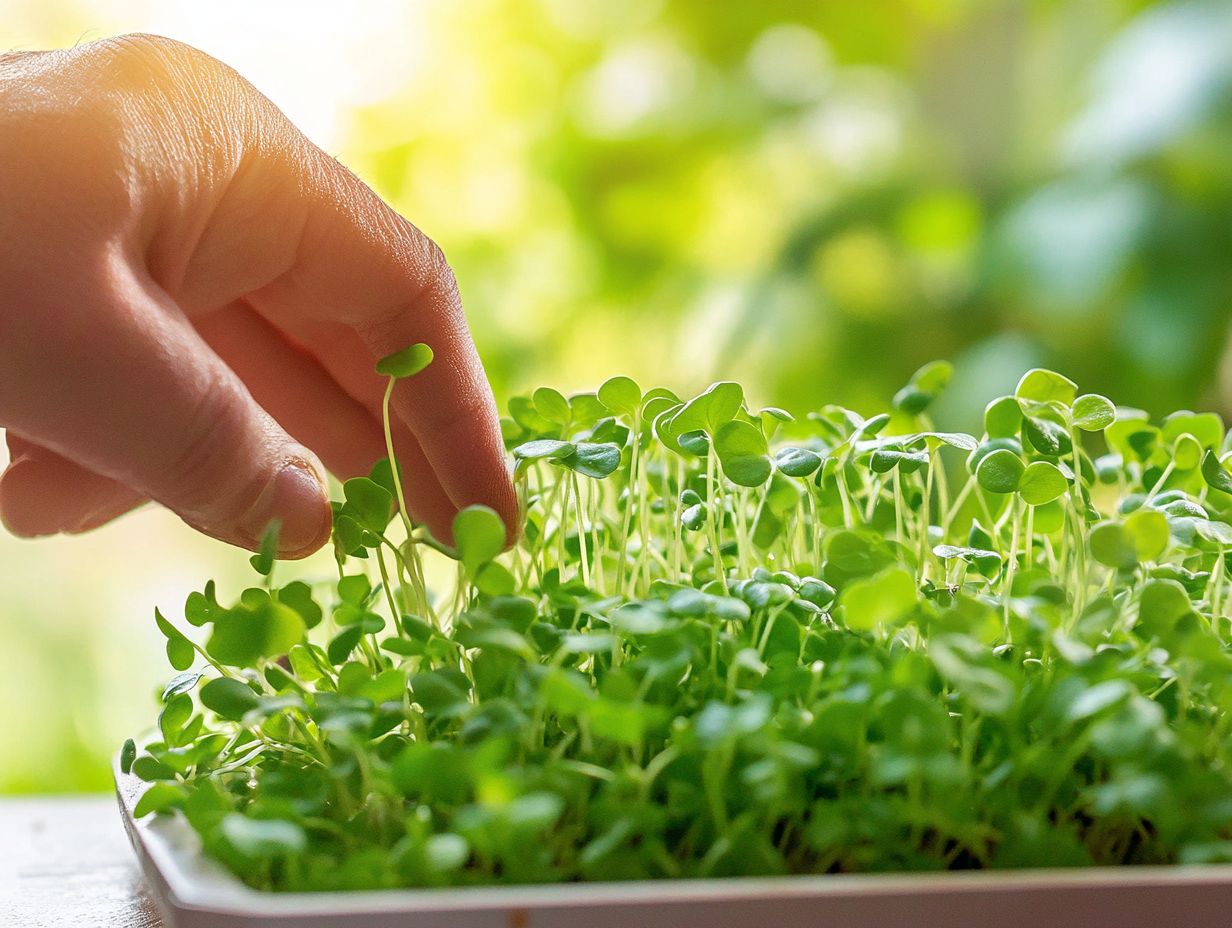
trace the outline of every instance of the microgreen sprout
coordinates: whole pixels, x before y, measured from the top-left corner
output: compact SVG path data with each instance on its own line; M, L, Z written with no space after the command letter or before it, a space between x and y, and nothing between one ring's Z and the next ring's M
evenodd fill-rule
M425 345L383 359L387 459L346 484L333 512L337 579L276 584L273 531L252 562L262 581L225 604L212 581L187 598L182 623L155 613L173 669L154 734L121 750L121 769L149 782L135 812L182 814L201 837L204 851L256 888L298 890L805 873L1232 860L1232 669L1228 551L1232 548L1232 442L1215 414L1179 412L1157 423L1044 369L1027 372L1014 392L987 404L981 435L936 431L929 411L952 377L948 363L928 364L875 416L827 405L804 416L749 405L740 385L722 381L690 399L619 376L573 397L545 387L510 401L503 424L524 519L514 549L496 512L474 505L457 514L450 548L412 521L389 424L395 386L431 363ZM456 557L454 588L428 590L424 559Z

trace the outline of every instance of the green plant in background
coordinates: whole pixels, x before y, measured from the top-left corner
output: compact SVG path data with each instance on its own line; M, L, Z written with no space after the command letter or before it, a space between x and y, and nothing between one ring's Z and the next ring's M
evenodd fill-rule
M949 365L922 368L878 416L829 405L799 420L780 408L751 406L739 384L722 382L689 399L621 377L569 398L548 387L512 400L504 424L524 513L519 542L505 553L506 530L492 510L471 506L457 515L450 549L401 516L404 538L392 532L400 490L389 461L344 486L333 537L339 575L333 582L276 584L270 546L252 561L264 581L223 606L212 583L186 601L183 626L157 616L174 667L153 737L124 745L121 768L149 782L136 814L182 812L212 855L253 886L285 890L861 871L1232 860L1229 619L1232 498L1228 436L1218 415L1179 411L1156 424L1045 369L1027 372L1014 394L988 403L981 436L935 430L928 412L951 378ZM433 597L419 559L427 547L457 559L456 588ZM392 381L419 371L431 355L418 346L380 364Z
M830 402L869 408L930 356L955 359L960 385L935 412L947 426L976 429L972 398L1009 391L1021 369L1049 365L1157 416L1181 407L1220 408L1216 382L1232 304L1232 166L1229 162L1232 6L1200 0L1092 0L1078 4L1040 2L710 3L699 0L587 4L584 11L553 2L456 0L434 20L442 36L425 69L447 74L466 61L468 80L441 85L409 75L399 89L355 112L343 159L446 246L499 395L547 380L587 385L596 362L649 379L665 369L690 387L729 377L795 408ZM1176 64L1175 83L1150 77Z

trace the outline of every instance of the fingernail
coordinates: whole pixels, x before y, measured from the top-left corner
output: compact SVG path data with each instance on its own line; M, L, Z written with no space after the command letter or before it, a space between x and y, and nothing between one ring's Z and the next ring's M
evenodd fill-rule
M309 461L295 460L286 464L270 481L260 495L240 528L255 547L273 520L279 521L279 552L286 556L306 554L323 544L329 529L330 511L324 478Z

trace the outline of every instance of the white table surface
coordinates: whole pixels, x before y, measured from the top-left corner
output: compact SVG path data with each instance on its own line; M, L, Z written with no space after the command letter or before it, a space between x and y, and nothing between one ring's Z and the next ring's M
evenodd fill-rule
M114 797L108 794L79 797L16 798L0 800L0 925L15 928L162 928L164 923L146 888L135 857L128 843Z

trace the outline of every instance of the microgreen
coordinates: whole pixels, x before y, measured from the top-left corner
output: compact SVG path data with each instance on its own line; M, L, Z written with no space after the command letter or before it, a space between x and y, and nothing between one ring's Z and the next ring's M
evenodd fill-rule
M387 459L343 485L332 532L337 578L277 584L272 533L253 560L259 583L222 601L212 581L186 599L182 623L155 612L172 668L153 735L123 747L120 768L148 782L136 814L183 814L209 854L256 888L299 890L866 871L1232 860L1231 622L1232 477L1224 422L1211 413L1178 412L1157 424L1048 370L1028 371L1014 393L987 404L981 435L935 431L928 412L952 378L945 362L921 368L884 412L868 416L830 405L800 418L773 407L749 408L742 387L723 381L691 399L615 376L594 392L568 396L548 387L511 400L501 429L513 458L523 524L509 528L487 507L466 507L456 517L449 546L412 521L392 442L389 406L398 383L428 366L431 350L418 345L384 359ZM424 557L455 557L454 583L429 591Z

